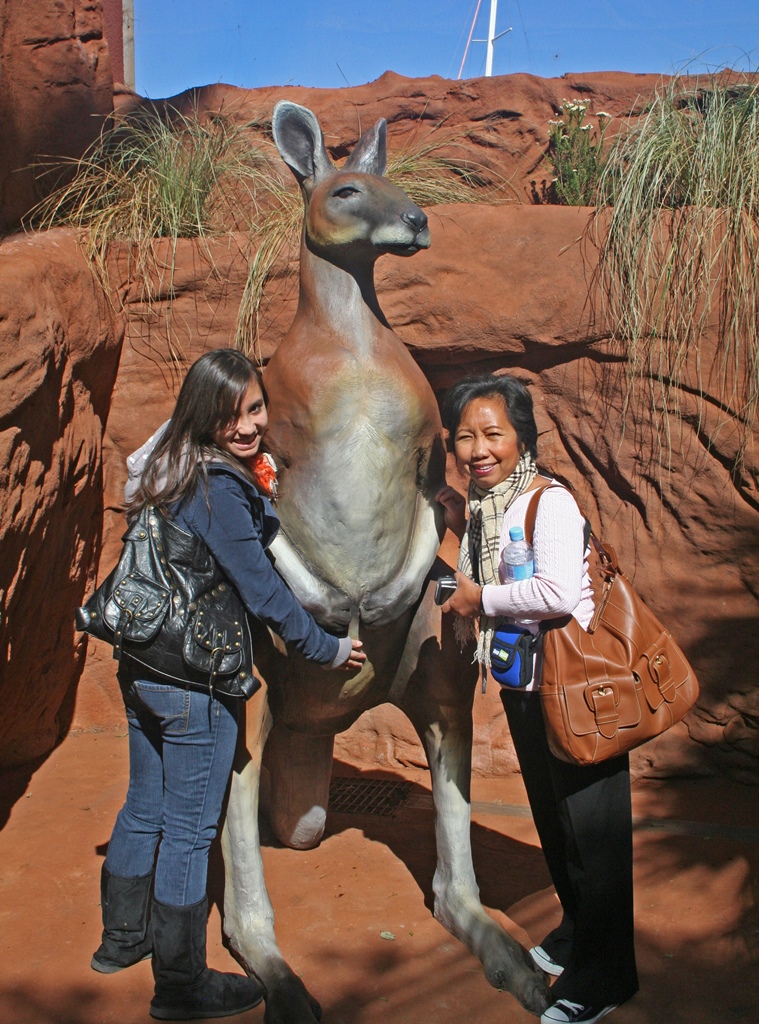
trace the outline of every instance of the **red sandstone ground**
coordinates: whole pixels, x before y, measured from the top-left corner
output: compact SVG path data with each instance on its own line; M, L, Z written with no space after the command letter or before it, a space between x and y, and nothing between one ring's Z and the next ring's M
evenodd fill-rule
M265 844L265 865L282 950L323 1005L323 1024L526 1024L531 1019L510 996L489 987L476 960L432 918L428 905L434 861L432 812L426 771L384 774L413 782L412 797L391 817L331 814L327 837L319 849L304 854ZM109 833L126 786L126 742L123 732L71 734L36 772L5 773L0 784L1 935L0 1021L24 1024L145 1024L152 979L148 962L109 978L90 971L89 958L99 939L98 876ZM637 943L642 992L610 1018L616 1024L754 1024L759 1018L757 881L759 865L759 809L754 788L723 780L637 781L634 786L634 813L657 824L638 827L635 838ZM521 941L538 940L556 918L557 909L530 818L515 812L526 803L519 776L474 781L473 846L483 902L497 914L506 909ZM209 924L209 961L213 967L235 969L221 943L218 904L222 881L218 854L213 863L211 889L215 900ZM263 1007L234 1018L249 1024L263 1021ZM337 763L336 775L357 774L355 767Z

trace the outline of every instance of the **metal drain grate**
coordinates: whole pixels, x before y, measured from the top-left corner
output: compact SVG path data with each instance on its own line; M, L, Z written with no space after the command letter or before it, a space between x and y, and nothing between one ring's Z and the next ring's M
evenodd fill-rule
M347 814L360 814L389 816L408 799L412 789L412 783L387 780L337 777L331 780L329 811Z

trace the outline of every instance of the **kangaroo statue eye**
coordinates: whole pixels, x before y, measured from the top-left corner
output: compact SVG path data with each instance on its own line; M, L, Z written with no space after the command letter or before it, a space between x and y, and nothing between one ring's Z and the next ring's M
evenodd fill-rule
M337 188L332 194L333 196L342 199L347 199L354 195L359 194L360 190L354 186L348 185Z

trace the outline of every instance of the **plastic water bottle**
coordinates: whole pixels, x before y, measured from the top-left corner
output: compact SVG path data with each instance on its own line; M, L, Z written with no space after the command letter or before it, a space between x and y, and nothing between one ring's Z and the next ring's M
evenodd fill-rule
M534 575L533 547L524 538L523 527L515 526L509 529L510 543L504 547L502 557L506 570L507 581L512 582L527 579Z

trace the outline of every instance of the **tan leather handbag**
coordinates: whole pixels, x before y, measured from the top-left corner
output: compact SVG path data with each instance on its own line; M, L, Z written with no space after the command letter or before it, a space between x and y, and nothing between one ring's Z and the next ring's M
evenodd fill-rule
M542 665L539 690L550 749L558 759L583 765L596 763L629 751L660 734L682 719L696 702L700 690L694 671L671 635L642 600L620 568L614 551L591 534L589 563L596 612L586 630L571 615L543 624ZM536 491L525 523L525 534L531 536L542 488Z

